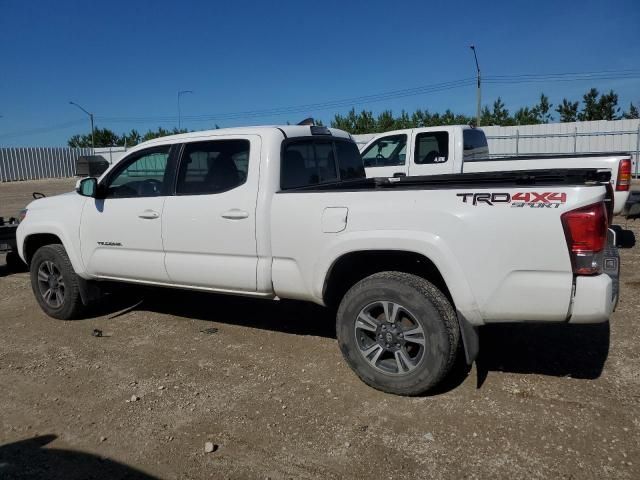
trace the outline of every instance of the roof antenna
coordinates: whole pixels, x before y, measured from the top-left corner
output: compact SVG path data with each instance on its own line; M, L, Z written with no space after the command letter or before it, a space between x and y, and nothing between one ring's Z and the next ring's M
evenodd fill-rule
M315 125L315 120L312 118L314 117L310 117L306 118L297 124L297 125L302 126L311 126Z

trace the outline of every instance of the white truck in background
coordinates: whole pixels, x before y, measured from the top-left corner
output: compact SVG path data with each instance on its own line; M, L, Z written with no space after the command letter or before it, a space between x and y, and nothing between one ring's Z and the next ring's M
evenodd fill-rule
M396 394L417 395L435 387L449 372L463 345L469 363L478 352L477 327L498 322L598 323L607 321L617 302L618 257L608 229L611 213L605 202L610 195L609 173L591 169L540 170L523 172L497 172L398 178L367 179L358 149L347 132L315 126L285 126L224 129L169 136L140 144L99 178L80 179L75 192L31 201L17 230L17 252L30 267L32 290L42 310L52 317L64 319L80 318L105 282L124 282L231 294L268 299L298 299L336 308L337 340L348 364L367 385Z
M460 173L568 168L589 168L606 169L611 171L611 180L614 192L614 215L622 212L630 192L632 165L631 155L627 153L528 155L490 158L486 136L481 129L463 125L396 130L378 134L360 148L368 177L421 176Z

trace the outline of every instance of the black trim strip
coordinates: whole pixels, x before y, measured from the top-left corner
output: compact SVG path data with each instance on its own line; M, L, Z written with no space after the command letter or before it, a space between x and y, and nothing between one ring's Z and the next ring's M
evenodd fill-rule
M453 174L391 178L384 177L350 180L283 190L276 193L298 193L344 191L381 190L433 190L501 187L505 188L523 186L596 186L609 183L611 175L610 171L595 169L547 169L545 170L532 170L497 172L485 172L461 174Z
M597 158L603 157L624 156L629 157L632 155L628 152L608 152L604 153L589 153L545 154L530 154L514 156L497 157L493 158L489 157L463 159L463 163L468 163L498 161L532 160L553 159L578 158L599 157Z

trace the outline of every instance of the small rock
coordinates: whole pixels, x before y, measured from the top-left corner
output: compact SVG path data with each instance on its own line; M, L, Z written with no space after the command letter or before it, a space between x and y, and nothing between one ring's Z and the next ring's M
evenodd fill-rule
M107 437L103 436L100 437L100 442L105 442L107 439Z
M218 447L218 446L214 444L211 442L205 442L205 446L204 449L206 453L211 453L216 451Z
M434 438L432 433L430 432L428 432L424 434L424 436L425 440L430 441L434 441Z
M139 400L139 397L135 395L132 395L130 400L131 402L135 402Z
M344 443L344 445L347 449L348 448L351 446L351 443L347 441L347 442Z
M163 390L165 387L161 385L161 386L158 387L158 390Z
M473 437L477 437L478 436L476 432L473 432Z

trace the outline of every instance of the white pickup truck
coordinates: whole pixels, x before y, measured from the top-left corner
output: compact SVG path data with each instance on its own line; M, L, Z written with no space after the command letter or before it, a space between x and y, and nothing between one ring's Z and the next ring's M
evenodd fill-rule
M98 179L80 179L75 192L34 201L29 204L17 233L18 254L30 265L32 289L41 308L53 318L76 319L96 296L101 281L117 281L233 294L270 299L299 299L337 308L337 339L347 362L365 383L384 391L409 395L420 394L440 383L463 348L470 363L478 352L477 326L495 322L605 322L617 303L617 251L610 246L606 203L609 175L592 169L452 175L425 178L367 179L359 151L347 132L315 126L286 126L224 129L171 136L142 143Z
M362 147L362 154L368 177L421 176L454 173L548 169L561 168L597 168L610 170L615 194L614 213L619 214L623 209L630 192L632 165L631 154L625 153L542 155L524 155L490 158L486 136L481 129L463 125L453 126L429 127L391 131L376 135Z

